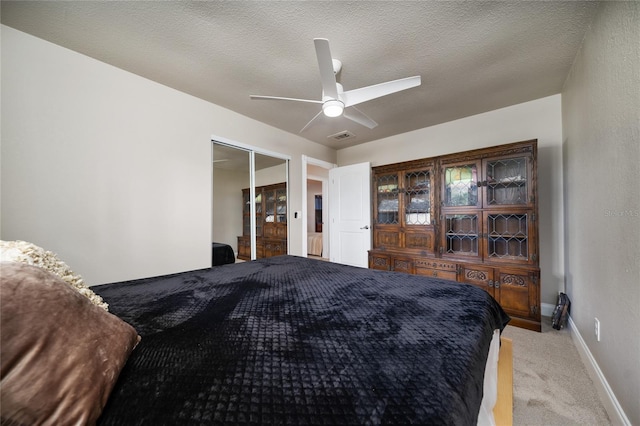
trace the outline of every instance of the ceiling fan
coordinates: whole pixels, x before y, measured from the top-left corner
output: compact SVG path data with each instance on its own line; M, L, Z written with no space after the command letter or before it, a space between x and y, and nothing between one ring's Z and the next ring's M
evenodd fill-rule
M421 85L421 76L409 77L352 90L344 91L342 85L336 82L336 75L341 71L342 63L338 60L332 58L328 39L316 38L314 42L322 86L322 100L315 100L270 96L250 95L250 99L263 100L274 100L304 102L322 104L322 110L308 122L300 132L301 133L308 129L321 114L330 117L336 117L343 116L348 119L371 129L377 126L376 122L361 111L357 109L355 105L390 94Z

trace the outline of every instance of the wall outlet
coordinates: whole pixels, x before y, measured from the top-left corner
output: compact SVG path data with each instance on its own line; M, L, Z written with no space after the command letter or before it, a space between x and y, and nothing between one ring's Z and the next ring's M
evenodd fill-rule
M598 318L595 318L595 327L594 329L596 338L598 342L601 340L600 337L600 322Z

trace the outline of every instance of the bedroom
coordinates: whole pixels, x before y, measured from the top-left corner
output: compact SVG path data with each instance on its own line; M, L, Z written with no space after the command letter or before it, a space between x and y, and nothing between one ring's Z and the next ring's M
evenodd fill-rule
M547 218L542 231L543 303L552 304L565 283L573 302L572 319L632 424L640 423L640 414L632 397L639 394L638 343L638 241L623 237L639 233L637 216L605 216L603 211L638 212L638 192L633 177L638 175L637 117L628 117L630 111L638 111L637 86L638 67L637 28L628 24L637 20L637 3L601 6L562 90L543 98L337 151L247 118L219 106L166 87L4 26L2 35L2 239L26 239L55 250L92 283L103 283L205 267L210 260L211 211L210 188L210 136L217 135L291 156L290 176L302 176L301 155L343 165L364 161L386 163L538 137L544 162L538 172L547 189L540 213ZM301 210L301 182L291 179L291 210ZM591 332L595 316L603 322L605 341L597 342ZM291 240L290 253L301 253L301 238ZM625 58L606 43L609 38L615 39ZM301 234L300 223L293 221L290 233ZM602 201L594 206L594 192L602 195ZM615 71L602 65L602 54ZM616 182L616 191L610 191L610 182ZM581 182L591 182L587 192ZM428 145L422 141L443 141Z

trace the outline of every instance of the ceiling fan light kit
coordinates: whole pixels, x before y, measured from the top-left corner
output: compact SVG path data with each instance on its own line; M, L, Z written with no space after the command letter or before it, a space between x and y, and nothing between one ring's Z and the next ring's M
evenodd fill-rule
M337 117L342 115L344 111L344 105L342 101L336 100L328 100L323 103L322 108L324 115L328 117Z
M322 115L331 118L343 116L348 119L371 129L377 126L376 122L361 111L357 109L355 105L400 91L421 85L421 76L415 76L387 82L348 91L344 91L342 87L336 80L336 75L340 72L342 65L341 61L332 58L328 39L316 38L314 42L322 86L322 101L316 100L256 95L250 95L250 99L293 101L322 104L322 110L306 124L300 132L301 133L307 129Z

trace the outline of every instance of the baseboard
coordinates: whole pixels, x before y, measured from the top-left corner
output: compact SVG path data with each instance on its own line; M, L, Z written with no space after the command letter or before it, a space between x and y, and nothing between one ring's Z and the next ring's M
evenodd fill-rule
M604 375L590 351L581 335L571 317L569 315L569 329L573 341L581 357L583 362L589 373L599 394L613 425L618 425L631 426L631 423L619 403L613 391L610 387Z

